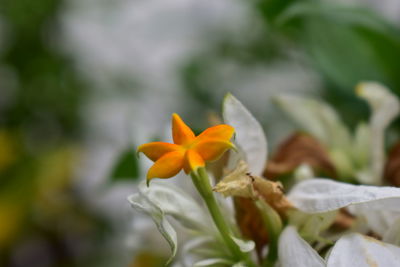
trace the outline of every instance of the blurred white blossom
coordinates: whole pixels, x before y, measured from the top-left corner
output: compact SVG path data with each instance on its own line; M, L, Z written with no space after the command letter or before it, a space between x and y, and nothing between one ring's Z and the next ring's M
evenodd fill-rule
M276 102L300 128L311 134L327 147L331 158L335 165L341 179L346 179L354 177L361 183L379 185L383 183L383 170L386 158L385 151L385 132L389 126L398 115L400 111L400 100L389 89L382 85L374 82L361 82L356 89L357 95L368 102L371 110L371 116L368 124L362 122L358 124L353 136L349 128L345 125L333 107L323 101L310 98L287 94L282 94L276 97Z
M381 267L390 266L400 266L400 247L381 242L373 238L353 233L345 235L339 239L330 251L325 259L320 256L306 241L302 239L293 225L283 231L280 238L279 247L279 252L280 266L285 267L299 266L303 267L343 267L352 266L356 267L373 266Z

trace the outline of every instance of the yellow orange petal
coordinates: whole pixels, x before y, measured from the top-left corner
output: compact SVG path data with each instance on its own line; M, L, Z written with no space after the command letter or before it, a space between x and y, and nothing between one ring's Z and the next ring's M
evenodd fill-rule
M188 174L192 171L196 171L199 167L204 167L205 165L205 163L201 156L195 151L190 149L186 151L184 159L184 170L186 174Z
M147 179L149 180L155 178L169 178L174 176L179 173L179 171L183 168L184 160L184 151L180 150L181 151L176 151L170 152L166 154L157 160L149 170L147 174Z
M202 141L208 139L219 139L223 140L228 141L231 139L234 132L234 128L230 125L222 124L223 125L219 125L208 128L196 137L196 141Z
M212 161L216 160L222 156L226 150L230 149L235 147L231 142L219 139L209 139L198 142L191 148L195 151L200 155L203 160L208 161Z
M195 138L195 136L193 132L183 121L178 114L174 113L172 116L172 132L174 143L180 145L185 145L191 143Z
M167 153L180 150L182 149L181 147L175 144L172 144L164 142L150 142L152 143L147 143L142 145L138 147L137 152L141 152L145 154L147 157L153 161L155 161Z

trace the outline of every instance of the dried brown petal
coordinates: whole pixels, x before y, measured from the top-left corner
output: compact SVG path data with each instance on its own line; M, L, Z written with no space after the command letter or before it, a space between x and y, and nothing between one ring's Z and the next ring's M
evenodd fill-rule
M340 209L336 216L334 223L332 226L334 229L342 231L350 228L354 225L355 221L355 217L351 214L345 209Z
M273 182L261 177L253 177L253 183L254 191L261 197L275 210L283 217L286 217L287 210L293 208L293 205L289 201L284 194L283 187L280 182Z
M311 166L316 174L323 174L332 177L336 177L336 171L334 166L329 157L327 150L314 138L309 135L302 133L295 133L280 145L272 159L267 162L267 166L264 172L264 176L270 179L275 179L281 175L290 173L296 169L301 164L305 163Z
M268 234L260 213L254 203L254 199L262 198L283 217L286 217L287 210L293 208L293 207L284 194L282 186L279 182L274 182L257 176L253 176L248 172L248 168L246 163L241 160L235 170L227 175L215 186L213 190L222 194L225 196L233 196L235 209L236 219L242 234L246 238L253 240L256 244L256 248L259 258L261 257L262 248L268 241Z
M266 229L259 210L255 205L253 199L242 197L235 197L234 201L236 220L240 228L242 234L245 238L249 238L255 242L257 254L260 260L262 256L261 254L263 248L268 242L268 233ZM288 201L283 192L282 185L278 182L273 182L257 176L253 177L249 175L255 194L262 198L278 212L282 218L286 218L286 214L289 209L293 208L292 204Z
M248 166L244 161L240 161L236 169L227 175L215 186L213 190L222 194L226 197L229 196L251 198L249 199L261 198L265 200L269 205L283 215L289 208L293 207L284 194L282 184L279 182L275 182L256 176L251 175L248 171Z
M263 221L259 210L255 205L253 200L249 198L241 197L234 197L235 217L240 230L244 238L252 240L255 242L257 254L260 260L263 247L268 243L268 234Z

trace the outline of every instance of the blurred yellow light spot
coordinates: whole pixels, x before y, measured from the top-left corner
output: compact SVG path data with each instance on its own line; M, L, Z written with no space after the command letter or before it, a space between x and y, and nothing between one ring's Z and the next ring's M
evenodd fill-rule
M14 239L18 232L20 228L22 221L24 213L24 208L16 202L9 199L0 199L0 250L8 245Z
M0 130L0 172L4 170L12 164L14 163L17 158L17 151L15 142L15 138L7 131L5 130Z

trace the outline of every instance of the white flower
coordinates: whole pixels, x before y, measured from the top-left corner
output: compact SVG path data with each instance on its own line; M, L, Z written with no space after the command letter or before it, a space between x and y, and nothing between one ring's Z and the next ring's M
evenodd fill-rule
M312 173L308 169L306 179L294 186L288 195L289 201L303 214L302 233L310 235L311 239L317 241L322 240L325 245L329 240L323 240L321 233L329 228L334 221L339 209L346 208L360 219L363 219L366 223L365 231L372 231L382 236L385 242L400 245L400 188L369 186L360 186L323 179L308 179ZM339 239L326 260L320 257L318 253L304 240L300 238L293 226L288 226L281 236L279 251L280 262L283 267L304 266L350 266L352 255L355 260L356 266L366 266L375 262L379 266L398 266L398 257L395 252L399 252L400 248L354 233L345 234ZM253 117L248 118L249 113L238 100L230 96L224 105L224 120L237 128L237 144L242 153L230 155L242 159L253 159L247 162L258 175L266 157L266 144L259 146L245 143L239 136L245 136L254 135L256 140L263 139L264 134ZM347 129L342 124L332 109L312 100L308 104L314 105L316 109L305 113L311 116L316 116L320 119L319 123L307 121L316 135L324 139L334 147L344 148L352 144L352 138ZM360 126L355 137L356 141L354 145L359 147L365 142L369 142L369 134L377 127L375 122L366 127ZM387 121L391 121L393 115L386 114ZM355 253L349 253L349 246L354 247ZM386 127L384 123L380 128L381 132ZM307 115L301 114L300 119ZM295 104L291 102L293 109ZM382 115L382 109L378 109ZM318 109L318 115L314 113ZM240 110L246 111L241 114ZM371 166L365 163L366 167ZM241 178L236 181L241 182ZM371 250L371 254L366 253Z
M360 218L361 216L366 222L367 230L371 230L377 234L383 236L387 236L386 231L395 231L392 227L397 224L400 217L400 188L390 187L383 187L347 184L326 179L310 179L296 185L288 194L288 198L294 206L303 212L310 214L320 214L341 209L342 208L347 208L349 212ZM398 235L400 235L400 228L398 228Z
M212 224L208 219L205 210L196 203L193 199L178 188L169 184L156 182L150 187L147 187L144 182L139 185L139 192L128 197L128 199L134 208L151 216L158 229L170 245L172 252L170 260L177 254L177 234L169 221L166 217L168 215L174 218L191 230L204 233L208 233L208 225ZM215 231L212 227L211 231Z
M375 264L377 266L399 266L400 247L393 246L400 244L400 188L359 185L354 185L326 179L311 178L313 172L303 166L297 172L300 181L291 189L287 198L297 211L291 217L291 223L299 227L299 231L307 240L317 241L315 249L302 239L294 226L288 226L281 235L279 243L279 261L282 267L303 266L350 266L366 266ZM129 200L134 207L151 216L160 231L169 243L172 250L172 258L177 252L177 234L168 218L172 217L193 235L183 247L182 265L195 266L224 265L241 266L241 264L232 260L218 238L209 216L205 209L183 191L170 185L160 182L147 189L142 183L137 194L130 196ZM228 95L225 100L223 113L225 122L236 128L236 143L239 152L230 154L228 168L234 172L219 184L219 188L228 195L232 192L253 196L253 185L257 179L249 183L246 167L255 177L262 174L267 158L267 141L261 126L245 107L232 95ZM378 111L386 118L386 123L375 123L373 118L369 126L359 128L355 138L358 142L352 143L353 138L338 119L333 110L312 101L319 110L322 121L320 126L311 124L310 128L322 136L333 133L329 131L339 130L339 138L335 140L327 139L333 148L341 148L340 153L347 153L350 145L359 146L363 142L370 141L370 133L383 131L396 112L391 111L392 116L378 107ZM341 236L333 236L329 229L341 209L346 209L360 220L365 222L364 232L371 231L381 236L383 242L352 232L357 229L349 229ZM322 258L318 253L320 243L324 245L337 241L326 258ZM252 251L255 243L233 238L242 251ZM367 169L372 165L365 163L364 168ZM351 154L346 160L353 159ZM368 163L373 156L371 152ZM392 99L390 103L398 103ZM374 168L370 168L372 174ZM239 163L245 161L244 165Z
M382 175L385 158L384 149L384 132L389 125L399 113L400 109L400 103L396 96L390 92L387 88L379 84L372 82L362 82L357 87L357 94L368 102L371 108L372 114L368 125L361 123L357 126L354 136L351 136L349 131L333 108L322 101L290 95L281 95L276 98L278 104L300 127L308 132L321 141L328 148L330 155L339 173L339 176L346 179L354 177L361 183L378 185L382 184Z
M354 233L345 235L339 239L328 254L326 259L322 258L306 241L301 238L294 227L290 226L283 231L280 238L279 247L279 259L282 267L334 267L346 267L350 266L357 267L371 266L382 267L395 267L400 266L400 248L377 240L369 237Z
M224 245L205 207L197 203L195 199L178 187L164 181L154 181L149 188L144 182L139 185L139 192L128 197L128 200L135 209L150 216L153 220L160 232L170 245L172 253L169 261L172 261L177 254L178 250L178 235L174 228L174 225L168 217L172 217L186 231L188 241L183 245L181 256L179 259L184 266L206 266L205 263L213 262L216 263L226 263L230 265L238 264L231 258L232 256ZM238 238L232 237L243 253L253 251L255 245L253 241L244 241ZM226 210L225 210L227 218L233 216Z

